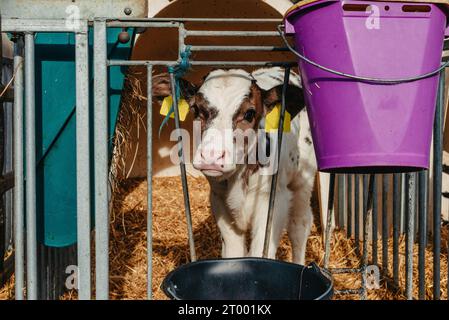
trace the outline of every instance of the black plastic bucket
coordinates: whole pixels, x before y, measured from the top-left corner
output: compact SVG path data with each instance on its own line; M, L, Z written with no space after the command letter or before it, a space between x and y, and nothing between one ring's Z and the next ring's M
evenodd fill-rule
M328 272L320 268L314 263L308 266L304 266L275 260L258 258L238 258L236 259L204 260L191 263L182 266L169 273L164 280L161 287L164 292L169 298L177 300L330 300L333 294L333 285L332 278Z

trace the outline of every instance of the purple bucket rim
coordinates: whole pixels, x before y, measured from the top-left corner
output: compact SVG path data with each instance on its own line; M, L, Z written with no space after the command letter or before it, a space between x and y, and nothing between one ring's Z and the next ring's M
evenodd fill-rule
M326 3L335 2L343 2L346 0L318 0L301 6L299 5L300 3L295 4L295 5L288 9L283 19L284 23L293 15L297 14L302 10L308 9L308 8ZM400 1L376 0L349 0L349 1L372 2L383 2L403 4L404 3L410 3L418 5L425 5L423 4L434 5L444 7L444 11L449 21L449 0L447 3L433 2L426 2L406 1L408 0Z

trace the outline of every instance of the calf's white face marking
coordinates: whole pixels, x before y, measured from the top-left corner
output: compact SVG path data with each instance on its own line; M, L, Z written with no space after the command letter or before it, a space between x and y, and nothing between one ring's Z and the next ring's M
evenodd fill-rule
M255 129L263 112L260 90L256 89L252 76L244 70L233 70L215 70L208 75L198 92L194 107L197 118L202 121L202 140L195 154L193 164L196 169L200 170L207 176L224 178L233 174L236 170L235 152L244 152L242 144L235 144L235 130L242 130L238 133L243 133L250 129ZM249 139L252 144L257 139Z

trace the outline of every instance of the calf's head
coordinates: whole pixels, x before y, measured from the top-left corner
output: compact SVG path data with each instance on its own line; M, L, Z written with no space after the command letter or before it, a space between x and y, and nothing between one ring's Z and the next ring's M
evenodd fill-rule
M251 163L250 154L257 155L257 133L261 119L281 100L283 71L278 68L267 70L265 74L259 70L252 74L240 69L224 70L220 69L210 72L198 88L184 80L180 82L182 96L188 103L195 120L200 131L201 140L194 154L193 166L207 176L221 180L226 179L233 175L240 166L250 164L257 166L257 158L255 163ZM302 91L298 86L289 85L287 91L286 106L293 118L304 106ZM171 93L170 83L167 75L159 75L153 78L153 96L165 97Z

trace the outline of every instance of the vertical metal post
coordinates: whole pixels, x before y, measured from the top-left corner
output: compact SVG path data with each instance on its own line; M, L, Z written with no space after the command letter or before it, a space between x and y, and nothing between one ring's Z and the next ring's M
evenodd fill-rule
M408 300L413 300L413 253L414 237L415 227L414 225L416 205L415 203L416 199L416 173L406 173L407 195L407 206L406 215L407 219L406 246L406 295Z
M406 181L406 175L405 173L401 173L401 190L400 197L401 201L400 222L399 227L400 225L400 232L401 236L404 232L405 234L406 226L406 217L407 213L406 210L407 206L406 201L407 203L406 194L407 190Z
M424 170L419 173L419 211L418 209L419 215L418 219L419 221L419 256L418 260L419 276L419 299L424 300L425 298L425 288L426 284L425 277L425 251L427 244L427 217L428 195L428 170Z
M152 178L153 174L152 167L152 138L153 140L152 132L153 128L152 115L152 72L153 68L152 65L147 65L147 299L152 300L152 280L153 264L152 260L153 252L153 234L152 230L153 224L152 197Z
M35 46L33 33L25 33L25 91L26 105L25 110L26 152L26 231L27 235L26 239L27 255L26 253L27 263L27 296L28 300L37 300L37 247L36 220L36 155L35 132L35 70L34 65L35 59L35 53L34 48Z
M372 208L372 264L378 265L378 246L377 248L378 240L378 203L377 180L377 175L373 174L373 182L374 184L373 189L369 189L369 192L373 191L372 192L372 199L373 203ZM368 195L368 199L370 197L369 193Z
M2 284L4 279L3 273L5 269L4 264L4 259L6 250L7 242L8 241L6 237L8 228L7 223L7 219L8 215L5 211L4 200L4 195L0 193L0 285ZM6 103L4 104L0 97L0 163L0 175L3 175L4 164L6 156L6 142L5 135L6 127L4 107ZM3 47L1 27L1 11L0 14L0 78L0 84L4 83L3 82ZM1 130L3 126L5 127Z
M103 20L94 20L94 121L95 125L94 132L95 158L94 164L95 172L95 217L96 229L95 233L96 279L96 300L107 300L109 297L109 217L108 196L107 192L108 188L108 99L107 76L107 51L106 22Z
M367 193L366 200L366 211L363 212L364 220L363 218L364 223L363 228L364 233L363 242L363 254L361 270L362 270L362 300L366 300L366 280L367 282L366 268L368 264L368 242L369 224L371 220L373 214L374 204L374 194L375 194L374 190L376 187L376 174L370 174L369 178L369 182L365 192Z
M360 254L360 201L360 191L359 193L360 186L360 182L359 175L355 173L354 183L355 187L354 194L355 199L354 210L354 215L355 219L354 223L355 239L355 249L357 254Z
M388 223L388 205L389 181L389 175L385 174L382 177L382 267L384 274L388 274L388 240L389 236Z
M363 200L362 207L362 238L363 242L362 245L362 249L364 250L365 246L364 247L364 242L367 241L366 236L369 233L366 233L364 227L365 229L366 220L365 222L368 201L367 202L368 194L368 177L365 173L362 176L362 202ZM363 251L362 254L363 256L365 253L365 251Z
M181 176L183 191L186 219L187 221L188 233L189 245L191 261L197 261L195 246L194 241L192 221L191 216L190 201L185 163L185 156L183 150L183 142L182 135L180 129L180 125L178 105L178 98L176 94L176 83L174 74L170 73L171 86L172 90L175 125L178 135L178 153L180 160L180 164Z
M347 236L349 239L352 235L352 174L348 174L347 177L347 227L346 225L347 231Z
M441 207L442 185L442 158L443 112L445 77L445 71L443 70L440 74L438 97L435 114L434 128L433 147L434 152L433 159L433 242L434 246L433 259L433 297L436 301L440 299L440 263L441 241Z
M400 226L401 204L401 192L400 194L401 187L400 182L401 184L401 174L396 172L393 176L393 280L395 285L398 286L399 284L399 236Z
M14 237L15 259L15 300L24 300L24 237L24 174L23 170L24 166L23 159L23 113L24 81L23 50L23 40L20 36L15 44L14 53L14 69L16 73L14 80L14 182Z
M344 219L345 215L344 216L345 202L344 192L345 190L345 177L343 174L339 174L338 177L338 225L340 228L344 227L345 223Z
M331 239L332 221L334 213L334 203L335 181L335 174L331 172L330 177L329 187L328 200L328 205L327 218L325 234L325 251L324 264L324 268L328 268L329 266L330 256L331 246L330 248Z
M282 100L281 107L280 116L278 124L277 139L277 148L275 152L275 172L272 176L268 210L263 251L263 257L267 258L269 253L269 246L271 238L272 220L273 218L275 202L277 186L280 158L282 147L284 120L286 108L286 102L287 88L289 83L291 68L286 66L284 76L284 81L282 91Z
M90 179L90 150L89 107L89 78L87 21L83 22L82 31L78 31L75 36L76 41L75 50L76 72L76 149L77 185L77 236L78 286L78 298L81 300L87 300L91 299L91 268L90 231L91 225L90 220L91 216Z

